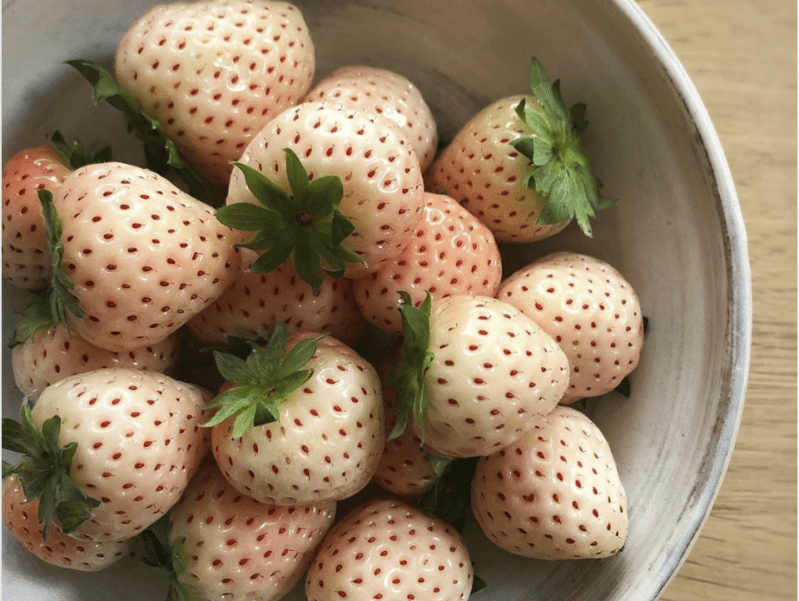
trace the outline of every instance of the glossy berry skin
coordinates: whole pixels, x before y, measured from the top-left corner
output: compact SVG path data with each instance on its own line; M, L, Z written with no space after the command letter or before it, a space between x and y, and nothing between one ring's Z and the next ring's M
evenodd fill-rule
M3 480L2 493L2 510L4 523L9 532L29 551L45 562L59 567L88 572L103 570L130 554L135 542L130 538L119 541L84 541L65 534L55 525L51 526L47 540L43 541L43 528L38 522L37 515L39 499L28 501L17 475L11 475Z
M170 374L177 364L180 353L180 335L176 332L160 342L120 353L99 348L77 335L71 335L64 323L57 326L36 332L33 336L13 348L11 357L15 383L28 400L35 401L46 387L66 377L102 368L125 367Z
M233 253L234 232L218 221L212 208L188 195L165 178L145 169L117 162L110 162L82 167L70 174L54 196L53 202L63 226L64 257L60 265L75 287L71 290L85 316L79 317L68 311L67 322L71 330L97 346L114 351L125 351L163 340L221 295L232 281L238 256Z
M427 171L425 182L427 189L434 192L443 192L451 196L490 228L499 243L532 242L551 237L568 226L569 220L547 225L536 223L547 200L523 184L531 163L509 144L517 138L531 136L532 130L516 114L514 108L524 96L517 95L502 98L485 107L467 122ZM535 99L527 98L527 102L534 103Z
M363 109L346 108L330 103L308 102L289 109L267 124L248 146L239 161L260 171L286 192L291 193L286 173L286 147L294 151L311 179L324 176L339 176L343 185L343 196L339 208L356 228L341 244L361 257L365 265L349 263L345 276L360 277L377 270L406 246L421 217L424 198L422 175L417 157L402 130L392 122ZM247 188L241 169L232 173L227 200L228 205L238 202L259 203Z
M239 271L230 287L212 304L187 322L194 336L203 343L212 346L225 346L231 337L253 340L267 339L278 322L285 323L289 333L312 331L330 335L351 346L360 339L366 323L355 301L352 279L335 279L325 274L321 285L315 294L309 284L299 277L290 260L268 273L253 273L250 268L258 256L258 252L245 248L238 248L241 258Z
M305 591L309 601L380 599L387 601L405 601L412 599L431 601L465 601L470 596L474 574L468 551L464 542L455 530L437 517L427 516L417 509L399 500L378 498L368 502L350 512L328 532L307 574Z
M262 0L203 0L199 2L165 3L152 7L134 23L121 40L115 55L114 70L118 83L138 100L144 112L159 121L168 137L176 143L185 157L197 170L214 183L225 184L230 176L232 161L237 160L252 137L277 114L300 101L310 87L315 71L314 47L303 17L297 7L285 2Z
M213 460L204 463L197 475L192 480L181 499L170 511L169 541L183 559L186 568L179 575L180 581L196 600L245 599L252 601L275 601L283 597L303 577L316 549L332 524L336 508L335 501L292 507L284 507L261 503L239 492L223 477Z
M472 484L472 506L474 514L483 531L495 544L512 553L533 558L551 560L599 558L615 555L623 547L628 531L627 500L611 450L603 434L589 418L571 407L558 406L514 444L493 455L479 459Z
M546 256L519 270L503 281L497 296L523 311L553 337L568 356L571 374L569 387L561 402L569 403L581 398L600 396L616 388L639 364L644 341L644 325L640 302L632 286L617 269L606 262L587 255L569 252L558 252Z
M240 491L262 502L279 505L300 505L350 497L369 483L379 462L385 444L385 417L380 380L374 368L352 349L328 335L318 340L316 353L303 368L313 372L311 378L288 396L279 406L279 420L251 428L241 437L233 438L233 418L212 427L212 451L225 477ZM303 333L289 337L288 348L305 337L319 334Z
M408 292L414 305L419 307L428 292L434 300L457 294L467 294L494 297L497 291L502 277L502 262L498 246L490 230L448 196L426 193L423 215L405 249L393 257L378 271L355 281L356 301L366 319L386 332L399 333L403 329L399 308L401 291Z
M207 419L202 410L211 397L207 391L160 374L127 368L111 368L97 370L63 379L43 390L32 410L32 422L38 429L48 418L58 415L61 419L59 446L77 443L70 476L83 493L100 501L100 506L90 509L91 517L70 534L76 538L98 541L119 540L137 535L164 514L180 497L204 456L208 454L210 433L200 425Z
M22 150L12 156L3 167L2 178L2 275L5 280L19 288L30 290L46 289L52 279L52 261L46 235L38 192L42 188L55 191L71 171L58 157L50 145L43 145Z
M415 419L414 426L426 445L437 454L452 457L464 457L488 455L515 441L558 403L568 384L568 362L565 355L552 338L523 313L511 305L489 297L456 295L433 302L430 319L430 348L434 357L425 375L428 392L428 407L422 423Z
M304 102L328 101L346 106L366 109L391 120L401 127L414 149L423 171L432 163L437 149L438 139L437 126L431 111L418 88L403 75L387 69L361 65L350 65L336 69L317 82L304 98Z
M385 450L374 476L374 481L387 491L401 497L412 499L417 498L432 488L436 480L436 475L428 458L422 442L417 433L410 429L406 429L400 436L386 442Z

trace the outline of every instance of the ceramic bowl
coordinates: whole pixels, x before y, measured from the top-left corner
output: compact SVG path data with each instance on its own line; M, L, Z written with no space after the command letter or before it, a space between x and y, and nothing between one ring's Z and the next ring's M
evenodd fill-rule
M479 574L490 585L473 598L488 601L556 599L574 601L650 601L659 597L686 557L711 508L733 449L744 398L750 346L750 281L744 229L731 177L718 139L701 100L684 69L642 10L631 0L506 0L500 3L477 0L352 0L298 0L317 47L318 77L344 64L367 64L394 69L416 82L433 110L443 139L449 138L474 112L501 96L526 92L527 63L537 55L553 78L560 78L566 102L586 102L590 124L584 138L606 193L619 201L595 220L593 239L584 238L574 226L544 243L504 249L507 272L553 250L568 249L595 255L615 265L636 288L649 323L646 348L628 399L615 393L587 404L587 410L609 439L629 498L630 531L625 549L613 559L547 563L512 556L493 547L472 525L466 531ZM55 3L15 0L3 6L3 160L21 148L40 143L56 129L95 147L110 141L118 159L138 161L136 146L112 108L92 106L87 84L62 62L78 57L108 64L118 40L150 0L107 1L99 11L94 0L71 0ZM5 532L3 543L3 583L5 598L19 600L120 601L163 598L164 580L131 559L92 576L50 567L29 555ZM3 285L3 325L9 333L27 296ZM20 403L5 356L3 377L3 413L16 418ZM303 600L300 586L287 599Z

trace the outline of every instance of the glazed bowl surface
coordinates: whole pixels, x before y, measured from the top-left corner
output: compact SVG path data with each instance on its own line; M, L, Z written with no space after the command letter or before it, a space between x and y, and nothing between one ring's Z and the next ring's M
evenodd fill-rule
M633 0L507 0L498 4L472 0L404 0L297 0L312 34L317 54L317 78L342 65L365 64L392 69L413 80L434 112L442 140L447 140L477 111L499 97L526 92L527 66L532 55L541 59L552 79L560 79L566 103L586 102L589 125L584 141L606 193L619 201L595 219L593 238L584 238L575 225L543 243L502 247L506 274L554 250L574 250L604 259L621 271L636 290L649 323L643 358L631 378L631 396L612 393L586 404L585 409L609 439L628 496L630 528L626 547L615 557L599 561L539 562L512 556L491 545L471 523L466 530L477 572L489 585L473 598L488 601L595 601L653 601L659 597L685 559L711 509L732 453L744 400L751 333L751 291L745 232L726 158L702 102L679 60ZM44 3L33 0L11 0L3 5L3 160L20 149L42 143L55 129L94 148L110 142L116 158L141 163L138 147L113 108L93 105L87 84L63 62L78 57L110 66L113 52L124 31L153 2L142 0L104 3L101 11L92 0ZM38 561L3 531L3 585L5 598L19 600L120 601L163 598L166 581L131 558L93 576L61 570ZM30 296L3 283L3 325L7 338ZM17 418L21 399L12 380L8 351L3 356L3 416ZM300 585L286 599L299 601L304 598Z

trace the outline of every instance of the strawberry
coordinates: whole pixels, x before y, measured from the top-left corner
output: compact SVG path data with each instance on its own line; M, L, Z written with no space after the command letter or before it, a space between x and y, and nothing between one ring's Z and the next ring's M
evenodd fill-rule
M212 427L212 451L224 475L239 491L265 503L281 505L299 505L349 497L367 485L373 476L384 447L384 412L380 380L375 369L353 350L330 336L319 338L317 334L303 333L288 337L285 325L279 324L264 348L253 344L253 352L244 360L216 351L219 372L233 385L215 399L213 406L219 409L207 425Z
M513 305L528 315L556 340L568 357L571 375L569 386L561 402L569 403L582 398L599 396L614 389L638 366L644 339L644 323L639 300L632 287L619 272L605 261L582 254L564 251L550 254L517 271L503 281L497 297Z
M360 65L351 65L338 68L316 83L304 98L302 102L319 102L324 101L341 104L348 107L360 107L376 113L393 121L402 128L413 147L423 171L432 163L437 149L438 139L437 127L431 111L418 88L409 80L400 74L387 69Z
M515 441L558 403L568 384L568 360L556 342L531 319L510 304L490 297L455 295L432 302L429 296L419 308L413 307L406 293L401 308L404 325L403 359L388 383L397 389L398 419L392 437L400 433L411 422L426 446L435 454L450 457L465 457L487 455Z
M80 142L69 146L59 132L55 132L49 143L19 151L6 162L3 168L2 217L2 277L21 289L38 290L46 288L50 283L53 271L51 258L38 193L39 189L56 190L71 171L90 162L107 160L109 150L105 149L92 156Z
M373 477L374 481L387 491L401 497L417 498L432 488L436 480L436 474L421 440L415 431L409 428L397 437L387 441L381 459Z
M589 219L595 215L595 209L608 207L613 201L598 194L601 184L593 174L579 135L588 123L584 119L584 104L574 105L569 115L561 96L558 82L550 86L541 62L533 58L529 71L532 96L515 95L499 99L484 108L465 124L429 169L426 179L427 190L449 194L485 223L500 242L532 242L547 238L563 230L574 217L585 235L592 235Z
M172 139L185 159L214 183L226 184L231 172L231 162L238 159L250 140L266 123L283 110L297 103L309 89L315 72L314 47L302 14L292 3L264 0L203 0L198 2L165 3L152 7L131 26L118 45L114 61L114 74L119 85L133 97L144 114L157 121L168 138Z
M308 571L305 588L308 601L380 599L387 601L423 600L428 601L464 601L470 597L474 575L469 553L460 535L440 518L426 515L406 503L391 499L375 499L352 511L333 526L324 539Z
M135 536L155 521L177 501L208 450L208 431L201 427L204 404L211 398L208 392L157 373L125 368L108 368L69 377L53 384L42 392L32 410L24 405L21 422L3 419L3 448L23 454L17 464L4 467L4 475L18 473L27 499L39 499L38 519L46 536L54 518L63 532L83 540L102 541L121 540Z
M331 335L348 345L353 345L360 339L366 324L355 301L352 281L324 276L319 289L314 293L309 284L300 278L290 261L285 262L269 273L255 273L250 270L259 255L256 251L241 247L240 269L232 285L212 304L188 321L189 328L198 340L210 346L225 346L232 336L255 341L268 338L278 322L285 323L289 332L312 331Z
M219 223L212 208L183 192L168 180L148 170L115 161L80 168L67 177L52 200L53 244L57 249L61 269L55 279L57 297L69 311L62 310L70 329L96 346L120 352L162 341L224 292L234 276L236 256L232 248L235 237L233 232Z
M416 498L430 490L435 483L437 475L428 453L418 435L411 428L407 428L398 436L387 440L380 461L373 477L374 482L387 491L401 497ZM394 389L384 385L383 394L387 417L386 434L389 435L393 429L396 421L396 414L392 409L397 394ZM383 381L396 366L399 357L395 355L377 368Z
M176 368L181 347L181 338L177 331L161 342L120 353L106 350L95 346L76 334L71 334L64 323L53 325L52 313L44 303L34 302L26 308L23 318L9 343L12 349L11 363L16 385L29 401L35 401L44 388L66 377L106 367L127 367L170 374Z
M27 499L19 479L15 474L3 479L2 494L2 512L5 525L11 534L32 553L44 561L53 565L81 571L98 571L106 568L130 554L133 548L133 539L129 538L121 541L83 541L65 534L56 526L50 527L48 539L44 540L44 527L36 520L40 501Z
M222 475L212 459L205 462L186 490L180 501L170 510L163 542L180 560L170 566L174 571L172 587L185 595L171 597L201 600L244 599L252 601L273 601L283 597L303 577L316 549L333 522L336 508L335 502L327 501L296 507L284 507L260 503L236 490ZM160 524L145 533L149 536Z
M3 187L2 256L2 277L19 288L36 290L48 287L52 274L52 261L49 251L37 190L45 187L51 190L56 189L70 172L69 168L61 162L53 149L48 144L25 149L12 156L4 166L2 176Z
M76 335L70 335L65 325L61 325L36 332L33 336L12 348L12 367L17 388L30 400L34 402L47 386L66 377L102 368L125 367L169 374L176 367L180 348L180 337L175 332L163 341L124 352L114 352L99 348Z
M428 292L434 300L456 294L467 294L494 297L502 277L502 261L496 241L488 228L448 196L426 193L423 216L406 248L388 260L380 270L355 281L356 300L366 320L390 333L401 332L402 322L398 307L400 303L400 291L408 292L414 305L418 307Z
M478 461L472 485L472 507L476 518L486 536L499 546L512 553L539 559L572 559L608 557L618 552L625 543L628 527L627 500L609 445L597 426L585 415L570 407L559 406L514 444Z
M421 217L424 198L422 175L418 160L402 130L392 122L368 111L318 102L301 104L278 115L249 144L231 178L226 207L219 209L219 219L232 227L257 231L248 246L264 252L252 270L269 272L290 256L298 273L316 289L322 283L322 269L335 276L360 277L377 270L406 246Z

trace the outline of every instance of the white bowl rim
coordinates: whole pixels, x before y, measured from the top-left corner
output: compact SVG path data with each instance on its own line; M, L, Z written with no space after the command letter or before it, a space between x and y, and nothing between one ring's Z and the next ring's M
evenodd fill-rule
M719 445L705 457L705 477L700 483L702 487L694 492L698 502L687 521L689 526L679 546L670 553L665 564L661 566L656 599L663 593L677 574L699 536L721 487L722 482L730 462L741 420L746 393L751 349L752 319L751 275L745 227L734 182L720 141L705 105L693 82L676 54L651 20L634 0L610 0L645 41L674 87L692 121L704 149L714 182L725 246L724 251L727 267L727 281L729 317L727 334L728 372L724 383L727 395L723 417L717 422L719 440L729 441L728 445Z

